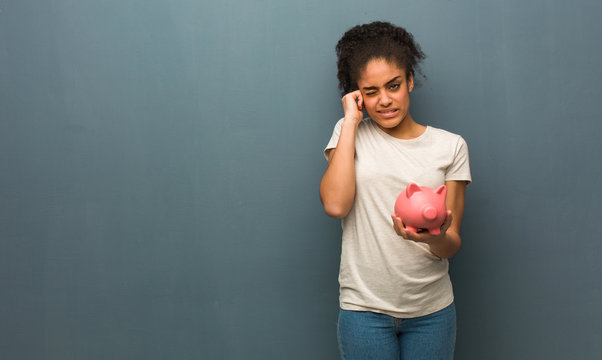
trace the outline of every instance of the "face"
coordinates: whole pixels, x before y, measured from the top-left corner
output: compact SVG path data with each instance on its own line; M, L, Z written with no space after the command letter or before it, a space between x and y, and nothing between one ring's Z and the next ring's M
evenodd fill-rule
M412 76L406 76L406 71L394 63L389 62L383 59L374 59L368 62L363 72L361 72L357 84L362 95L364 107L370 117L378 124L381 129L390 134L402 130L404 127L412 125L413 122L409 113L410 99L410 95L414 85Z

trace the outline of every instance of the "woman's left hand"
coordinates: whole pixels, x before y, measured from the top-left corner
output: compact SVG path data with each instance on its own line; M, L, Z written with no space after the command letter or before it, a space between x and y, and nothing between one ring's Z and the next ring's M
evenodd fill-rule
M393 222L394 229L398 235L402 236L405 239L417 242L425 243L431 245L441 241L445 238L448 229L452 223L453 218L451 210L447 210L447 215L445 220L441 227L440 234L436 235L431 234L427 231L415 232L405 229L401 219L395 215L391 215Z

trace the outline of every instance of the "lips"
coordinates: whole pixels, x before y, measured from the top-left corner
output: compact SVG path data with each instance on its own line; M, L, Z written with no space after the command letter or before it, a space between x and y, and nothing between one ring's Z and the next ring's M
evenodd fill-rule
M377 111L380 116L384 118L389 118L394 117L399 113L399 109L386 109L388 110L383 110Z

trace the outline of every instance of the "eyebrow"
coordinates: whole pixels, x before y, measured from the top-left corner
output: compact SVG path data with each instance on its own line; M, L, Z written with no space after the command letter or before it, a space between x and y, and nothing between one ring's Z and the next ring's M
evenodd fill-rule
M401 79L402 76L401 75L392 79L385 84L386 85L390 84L396 81ZM379 88L375 86L371 86L369 87L364 87L361 89L366 90L375 90Z

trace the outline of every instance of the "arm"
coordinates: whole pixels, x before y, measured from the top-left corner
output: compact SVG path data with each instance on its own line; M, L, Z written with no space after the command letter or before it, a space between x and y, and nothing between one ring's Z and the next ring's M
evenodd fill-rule
M320 183L320 197L325 211L329 216L337 218L342 218L346 216L352 208L355 197L355 138L358 126L363 117L361 92L355 91L344 96L342 99L345 114L337 147L329 151L329 162L328 167Z
M395 231L406 239L418 242L422 242L428 244L431 251L434 255L443 258L451 258L459 251L462 242L460 234L461 225L464 209L465 192L468 182L464 181L445 181L447 189L446 205L448 210L446 219L441 228L441 233L438 235L432 235L427 232L415 233L404 229L400 218L392 215Z

